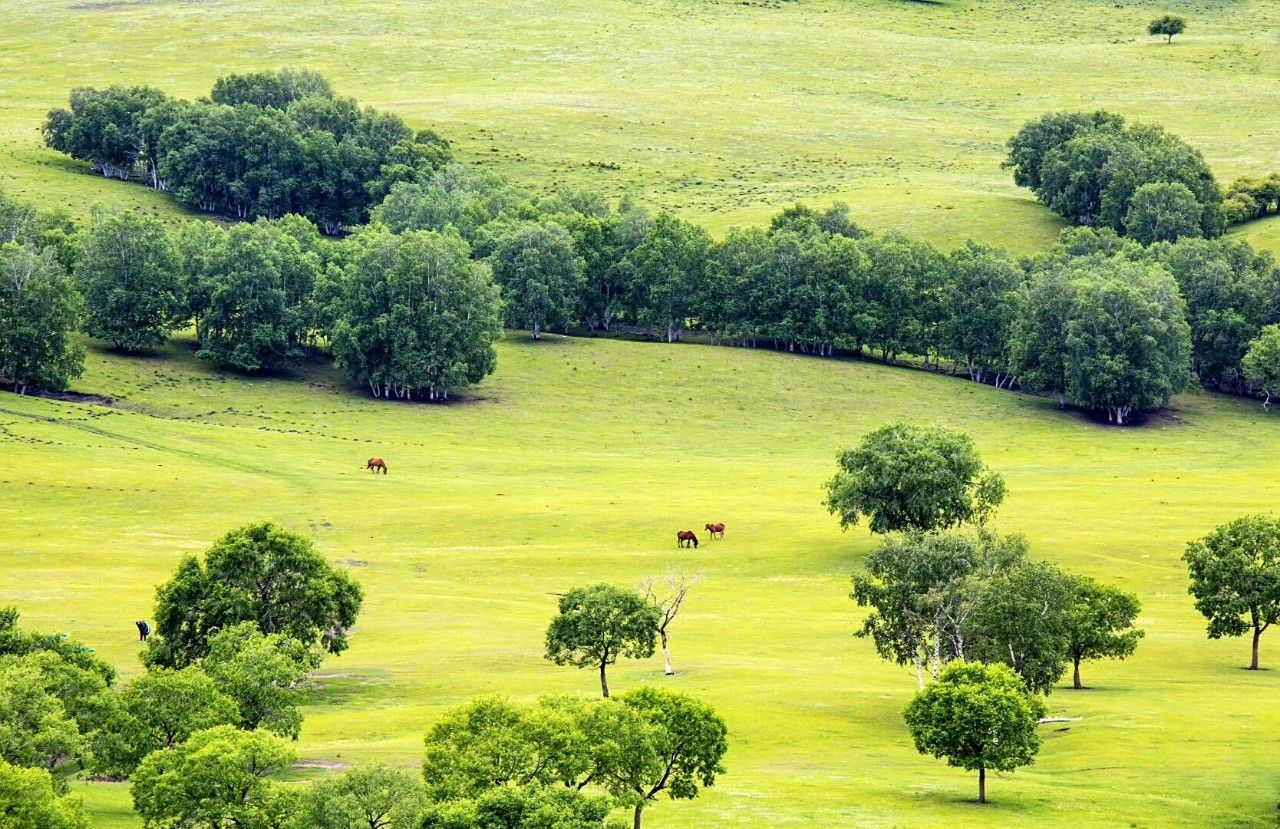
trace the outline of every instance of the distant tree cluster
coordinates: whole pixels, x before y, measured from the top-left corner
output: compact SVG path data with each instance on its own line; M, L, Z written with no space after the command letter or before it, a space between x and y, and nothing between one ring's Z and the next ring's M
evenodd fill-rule
M1008 141L1009 155L1003 166L1013 169L1015 183L1034 191L1042 203L1075 224L1109 228L1146 244L1192 236L1217 237L1225 227L1221 192L1201 153L1155 125L1129 124L1118 114L1101 111L1092 113L1052 112L1028 123Z
M1280 210L1280 174L1273 173L1263 178L1241 177L1232 182L1225 190L1223 202L1224 216L1227 224L1237 224L1265 217Z
M89 164L104 176L143 182L156 189L172 193L179 202L192 208L242 219L303 214L330 235L365 221L368 211L395 182L421 180L448 161L449 144L432 132L411 130L398 116L359 106L353 99L337 97L327 80L311 71L288 70L229 75L218 79L208 99L184 102L150 87L81 88L71 91L69 107L50 111L43 129L48 146Z

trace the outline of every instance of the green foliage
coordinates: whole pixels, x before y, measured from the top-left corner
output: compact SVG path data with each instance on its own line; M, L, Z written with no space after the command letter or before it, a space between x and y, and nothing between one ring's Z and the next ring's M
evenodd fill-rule
M1259 670L1259 638L1280 616L1280 520L1261 515L1249 515L1234 520L1216 528L1207 536L1189 543L1183 555L1188 567L1190 582L1189 592L1195 599L1195 607L1208 621L1207 630L1209 637L1239 636L1251 631L1253 635L1251 669Z
M142 761L133 775L131 790L135 809L149 829L182 827L192 829L278 829L290 811L283 802L290 795L265 778L288 767L294 760L293 752L279 739L261 732L247 732L225 725L197 732L183 743L151 753Z
M547 787L582 783L591 769L589 747L581 726L584 703L575 699L550 697L540 700L536 706L521 706L499 698L481 698L449 712L427 732L423 772L429 795L435 800L474 799L491 787Z
M603 697L610 696L605 669L619 657L644 658L652 656L656 647L659 619L659 610L637 593L607 584L599 584L589 587L572 589L559 599L559 614L552 620L546 635L546 658L558 665L569 665L580 668L598 666Z
M107 686L112 684L117 676L114 667L96 655L94 649L66 634L52 633L46 634L38 633L18 627L19 612L12 606L0 606L0 656L21 656L46 652L53 653L61 660L81 669L97 674Z
M1174 393L1183 389L1190 378L1190 335L1184 304L1175 282L1163 268L1121 260L1093 258L1057 262L1048 260L1036 268L1022 298L1024 312L1014 325L1011 348L1014 368L1025 388L1056 393L1063 401L1107 413L1109 421L1122 426L1133 411L1153 411L1167 404Z
M497 787L483 791L473 799L445 801L428 805L421 817L420 829L621 829L621 825L607 819L613 805L608 797L586 794L573 788Z
M964 657L978 635L971 621L974 610L983 596L988 581L1025 561L1027 543L1019 536L998 537L985 531L973 536L957 533L912 534L886 538L865 560L866 573L854 575L852 597L860 606L872 608L857 635L872 638L879 656L900 665L915 664L919 686L924 687L923 664L929 661L935 680L943 663Z
M1100 111L1087 116L1079 113L1051 113L1027 124L1009 142L1010 154L1004 166L1014 168L1014 183L1031 188L1045 205L1075 224L1106 226L1119 233L1132 232L1149 239L1174 238L1180 235L1220 236L1225 224L1219 188L1200 153L1159 127L1140 124L1126 125L1122 117ZM1144 186L1159 183L1184 185L1188 193L1166 188L1146 192L1134 211L1134 199Z
M245 621L220 630L208 639L208 652L199 663L221 693L233 700L239 711L238 724L245 729L264 729L296 740L301 730L302 716L298 708L301 701L301 684L307 675L318 667L320 662L318 654L301 642L279 633L262 634L256 621Z
M298 829L420 829L419 816L425 805L421 782L409 772L383 765L354 767L338 775L320 780L311 785L301 797L294 823Z
M584 724L595 760L594 778L621 803L634 808L634 826L640 827L642 810L664 792L672 799L691 799L697 796L700 787L713 787L717 776L725 771L722 760L727 748L727 726L711 706L685 694L654 687L641 687L625 692L615 702L596 704Z
M1186 22L1184 18L1174 15L1166 14L1152 20L1149 24L1147 30L1150 35L1160 35L1167 36L1167 42L1171 43L1173 36L1184 33L1186 26Z
M245 525L224 535L208 550L203 564L194 556L183 557L173 578L157 589L155 635L149 640L146 658L149 664L181 668L209 654L211 636L240 622L251 621L265 634L281 634L308 647L318 644L330 653L340 653L347 648L347 631L353 626L363 598L361 588L344 572L333 568L314 548L309 540L268 521Z
M525 222L514 226L498 238L490 260L495 281L502 288L507 326L527 328L534 339L538 339L542 330L556 326L566 329L577 316L577 302L584 289L585 262L575 251L573 239L562 226L554 222L539 223Z
M968 435L941 426L923 427L899 421L869 432L855 449L844 450L838 457L839 472L826 484L828 512L839 516L843 529L855 525L865 516L869 516L871 532L881 533L903 530L934 531L972 522L982 524L1004 499L1004 478L986 468Z
M1046 711L1044 702L1028 693L1017 676L1005 666L957 662L946 669L937 682L920 691L907 707L904 716L918 752L946 759L949 765L979 772L979 803L985 803L985 775L987 770L1011 772L1033 762L1040 746L1037 724Z
M1016 673L1030 692L1048 694L1066 670L1070 640L1069 610L1073 596L1073 582L1071 577L1049 564L1025 561L1002 572L997 572L982 585L969 622L975 634L967 644L965 655L987 663L1004 664Z
M83 372L85 350L70 336L80 319L83 302L73 283L50 249L38 254L13 242L0 244L0 381L10 385L15 392L24 393L29 387L62 390Z
M233 725L240 721L235 700L221 692L210 677L197 667L189 666L177 671L165 668L153 668L120 690L117 702L102 728L94 734L92 743L95 770L100 774L117 778L129 777L148 754L184 742L198 731L221 725Z
M61 700L49 690L44 674L37 666L21 661L11 661L0 665L0 760L14 765L41 768L52 771L66 764L80 760L86 753L86 743L77 723L67 712Z
M428 231L412 231L394 235L372 230L341 286L341 296L336 300L331 345L336 365L344 370L352 382L368 387L376 397L447 399L451 390L480 382L497 366L493 343L501 334L501 299L485 265L471 261L466 243L454 236Z
M0 760L0 815L5 829L89 829L90 823L79 801L66 796L60 796L48 771L43 769L23 768Z
M86 308L85 330L90 335L108 341L118 349L134 352L163 344L186 317L176 253L163 224L157 220L131 211L96 211L91 224L77 235L80 246L75 274L85 298Z
M948 276L945 303L949 310L942 337L944 355L966 366L971 379L983 383L989 371L1007 366L1010 331L1018 310L1018 290L1023 280L1023 273L1003 251L970 242L949 254L947 265Z
M1101 658L1124 659L1133 653L1145 632L1132 626L1142 607L1136 596L1113 587L1100 584L1090 578L1082 576L1070 576L1070 598L1066 610L1067 655L1074 665L1073 688L1082 689L1079 667L1082 661Z
M271 222L261 221L237 224L224 234L206 230L188 240L185 257L197 265L188 281L196 290L191 311L199 317L199 356L245 371L278 370L299 364L309 331L311 293L321 267L317 255L304 251L296 239Z
M1198 237L1202 235L1201 222L1202 208L1194 193L1180 182L1154 182L1142 185L1134 191L1124 221L1124 228L1127 235L1145 245L1161 241L1173 242L1185 237Z
M1267 409L1273 395L1280 393L1280 325L1273 324L1263 327L1256 338L1250 341L1246 352L1241 362L1241 366L1244 378L1252 386L1262 391L1265 396L1263 406Z
M703 276L711 241L706 231L701 227L666 214L661 214L655 218L641 242L627 254L620 266L626 275L630 305L634 310L634 318L639 325L664 331L667 342L675 341L688 323L698 288Z
M450 159L448 144L432 131L413 131L399 117L358 106L355 100L335 97L326 79L313 72L290 69L219 77L209 101L174 101L159 91L145 87L73 90L69 109L50 110L43 129L49 147L87 162L106 176L129 179L137 175L157 190L171 192L181 204L204 211L219 212L241 219L302 213L332 235L367 218L369 207L396 182L423 180Z

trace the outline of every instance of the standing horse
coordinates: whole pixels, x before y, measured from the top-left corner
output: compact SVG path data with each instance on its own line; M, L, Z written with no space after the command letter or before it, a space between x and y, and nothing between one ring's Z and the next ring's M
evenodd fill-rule
M699 544L698 540L693 531L685 530L677 532L678 547L684 547L691 546L696 549Z
M711 538L724 538L725 523L708 523L704 525L704 529L709 533Z
M385 461L379 457L372 457L367 461L366 468L376 474L379 470L385 475L388 470Z

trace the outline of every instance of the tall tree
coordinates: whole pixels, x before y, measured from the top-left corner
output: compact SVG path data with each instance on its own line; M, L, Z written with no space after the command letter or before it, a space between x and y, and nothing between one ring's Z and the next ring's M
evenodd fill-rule
M268 819L284 812L279 801L292 794L268 779L272 775L284 770L294 761L293 752L278 738L262 732L247 732L225 725L199 731L182 743L150 753L141 763L133 775L131 790L135 810L149 827L190 827L194 829L222 829L226 827L265 828L273 823Z
M62 390L83 372L84 348L71 337L81 315L84 301L50 249L39 255L12 242L0 245L0 381L8 384L15 393L24 393L29 387Z
M67 712L61 700L48 688L45 678L36 666L21 662L0 665L0 762L53 771L67 763L77 761L85 756L87 745L77 723Z
M134 352L163 344L186 316L177 254L163 224L158 220L130 211L112 211L98 210L88 227L79 235L80 247L76 271L86 302L85 330L89 335L108 341L117 349Z
M156 633L149 639L146 660L151 664L181 668L207 655L211 636L240 622L253 621L264 634L280 633L307 646L320 645L330 653L340 653L348 647L347 632L353 626L363 598L361 587L343 571L334 568L315 549L308 539L267 521L238 527L217 540L207 552L203 563L192 555L184 556L173 578L157 588Z
M711 241L704 228L661 213L654 220L642 241L628 253L624 263L634 317L639 324L665 331L665 340L674 342L686 326L693 302L703 281Z
M1080 663L1085 660L1103 658L1124 659L1133 653L1145 631L1132 627L1140 609L1140 604L1136 596L1102 584L1084 576L1071 576L1070 600L1066 614L1067 636L1067 655L1073 663L1073 688L1082 690Z
M641 687L620 695L615 704L598 704L588 719L586 729L595 757L597 780L616 798L633 809L633 828L641 829L643 809L664 792L674 799L691 799L697 796L700 787L713 786L717 776L725 771L722 761L728 746L726 724L712 707L690 696L659 688Z
M1190 581L1189 593L1195 598L1195 608L1208 619L1207 631L1211 639L1252 633L1251 670L1259 670L1259 643L1261 635L1280 618L1280 520L1261 515L1249 515L1234 520L1216 528L1207 536L1189 543L1183 556L1188 566Z
M1020 676L1027 689L1034 693L1048 694L1064 673L1069 660L1070 628L1068 619L1073 583L1067 574L1049 564L1024 561L985 581L972 611L971 622L973 633L967 649L967 655L984 662L1004 664Z
M1173 242L1185 237L1198 237L1202 235L1201 220L1203 209L1190 189L1180 182L1152 182L1137 188L1132 195L1124 221L1125 233L1144 245L1162 241Z
M336 304L331 342L336 365L344 370L352 382L367 386L376 397L447 399L450 391L479 382L494 370L497 361L493 343L501 335L501 299L485 265L471 261L466 243L456 237L428 231L413 231L397 235L373 233L347 276Z
M979 772L979 803L986 803L986 774L987 770L1011 772L1033 762L1041 742L1036 728L1046 709L1043 701L1029 694L1017 676L1005 666L974 663L955 663L945 670L939 680L918 693L908 706L904 716L919 753L947 759L948 765Z
M546 658L558 665L569 665L580 668L598 667L602 696L610 696L606 673L608 665L615 663L618 657L646 658L654 654L660 619L659 610L638 593L606 584L573 589L559 599L559 614L552 620L546 635Z
M219 691L212 679L194 665L177 671L157 667L136 678L120 692L117 703L103 727L94 734L92 746L95 771L116 778L129 777L147 754L183 742L197 732L214 726L236 724L239 718L235 701Z
M983 523L1002 501L1006 490L1002 477L984 466L970 436L941 426L925 427L897 421L868 433L856 448L845 450L838 457L839 471L826 485L828 511L839 516L843 529L856 524L867 515L871 531L879 534L901 530L935 531L970 522Z
M1022 272L1003 251L970 242L947 257L946 303L949 313L945 323L944 343L946 355L965 366L972 381L985 382L990 371L1005 372L1008 368L1008 349L1011 327L1017 311L1017 291L1022 282Z
M1264 394L1263 408L1268 408L1273 395L1280 394L1280 325L1269 325L1261 329L1257 337L1249 342L1247 351L1242 360L1243 377L1255 388Z
M300 734L302 718L299 708L301 701L301 684L307 675L320 665L318 655L301 642L278 633L263 634L256 621L245 621L220 630L208 639L208 652L200 663L219 691L234 700L239 713L237 724L246 729L264 729L296 740Z
M527 328L534 339L539 339L543 330L554 326L567 327L576 319L578 301L583 289L585 262L575 251L573 239L562 226L554 222L525 222L516 225L499 237L490 259L494 279L503 289L506 321L509 326Z

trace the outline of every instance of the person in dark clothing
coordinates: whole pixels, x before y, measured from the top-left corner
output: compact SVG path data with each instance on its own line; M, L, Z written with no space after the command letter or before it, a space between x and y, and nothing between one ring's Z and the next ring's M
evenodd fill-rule
M146 642L150 633L150 628L148 623L144 620L140 620L135 623L139 633L139 642Z

